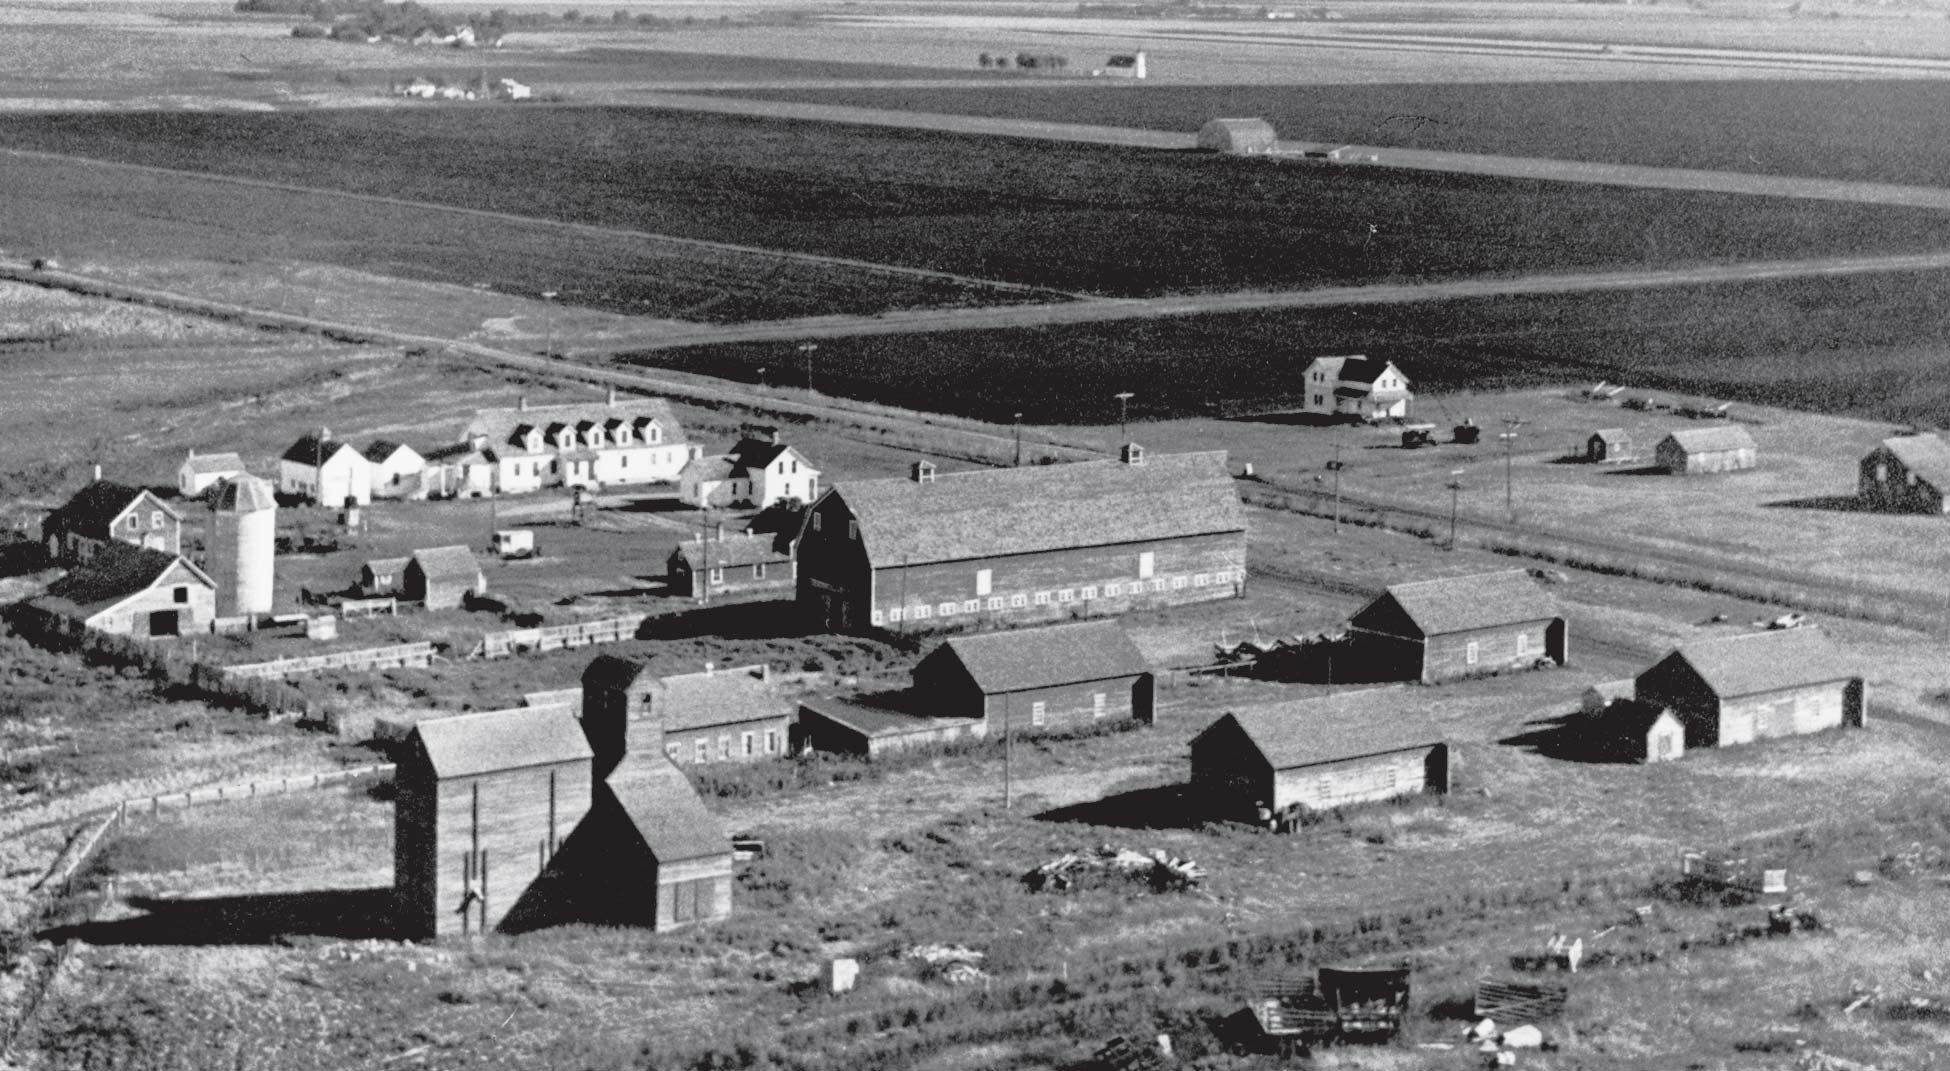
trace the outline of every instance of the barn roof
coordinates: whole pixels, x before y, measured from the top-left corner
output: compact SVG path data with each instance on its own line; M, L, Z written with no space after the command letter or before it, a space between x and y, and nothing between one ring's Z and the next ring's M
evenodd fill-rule
M656 683L657 696L652 709L667 733L783 716L790 707L767 682L748 670L722 670L662 677Z
M1907 470L1940 490L1950 491L1950 447L1935 433L1924 434L1883 439L1881 445L1897 458Z
M1682 645L1667 657L1683 658L1720 698L1736 697L1849 679L1858 673L1818 629L1799 628L1704 639Z
M214 590L216 584L204 571L178 556L147 548L111 541L99 549L87 562L77 566L55 581L34 602L43 609L82 619L95 615L155 585L179 565L190 577Z
M239 454L232 452L198 455L193 453L187 456L179 471L188 471L195 474L221 474L244 471L244 465Z
M1643 737L1661 718L1670 715L1669 707L1643 702L1630 698L1622 698L1608 707L1604 715L1602 724L1605 730L1619 735Z
M387 575L399 573L403 571L411 559L406 557L386 558L370 559L364 563L363 568L375 575Z
M215 510L226 512L252 512L276 508L275 490L269 481L244 474L222 481L212 503Z
M1501 571L1391 585L1383 596L1394 599L1425 637L1557 617L1556 605L1522 568Z
M1665 437L1689 454L1745 449L1755 449L1755 443L1745 428L1737 424L1725 424L1716 426L1682 429L1671 432Z
M44 529L73 531L103 539L111 538L110 528L115 518L146 493L144 489L104 480L97 480L78 491L68 502L50 512L44 523ZM172 517L181 520L181 514L166 502L151 495L152 501Z
M995 632L951 638L936 649L949 651L969 673L983 693L993 694L1148 673L1151 667L1122 629L1110 622L1091 622L1030 629Z
M402 450L415 453L408 445L394 441L382 439L374 441L366 447L363 453L367 460L376 464L381 464Z
M419 720L415 727L437 779L457 778L525 767L588 760L593 754L576 718L561 707L528 708L524 707Z
M1443 735L1417 711L1405 688L1394 687L1345 692L1338 695L1232 710L1212 726L1232 718L1256 748L1276 770L1381 754L1444 743Z
M1222 451L1149 456L1139 465L1110 460L941 474L928 484L904 478L857 481L833 489L858 521L869 558L879 567L963 560L1068 548L1148 541L1243 530L1246 522Z
M348 442L328 438L315 434L305 434L282 454L282 460L315 468L320 467L343 451L353 449Z
M633 755L626 758L606 777L605 784L660 863L726 855L731 852L730 841L720 820L705 807L693 787L677 768L664 756Z
M680 556L694 572L711 567L731 566L736 567L762 563L785 563L793 560L790 551L779 549L771 536L757 536L748 532L743 535L721 540L688 540L678 544L675 553Z
M481 575L479 566L470 548L463 545L453 545L432 548L416 549L411 556L411 560L419 563L423 575L430 581L463 581L470 585L476 582Z
M1604 442L1609 445L1614 445L1629 442L1630 438L1627 432L1621 428L1604 428L1594 431L1590 437Z
M683 442L684 437L682 428L669 404L661 398L627 398L610 403L603 401L540 406L496 408L477 410L462 437L466 439L484 435L491 446L520 445L516 433L531 427L547 428L551 440L555 429L588 421L601 422L620 417L634 422L655 421L663 430L665 443Z

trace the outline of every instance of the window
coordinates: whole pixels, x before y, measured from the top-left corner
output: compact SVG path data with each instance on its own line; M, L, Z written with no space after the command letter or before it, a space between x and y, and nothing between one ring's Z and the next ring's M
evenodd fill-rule
M903 620L904 613L903 608L895 607L886 611L886 616L887 620L897 623Z
M980 609L981 601L977 599L964 600L961 609L963 613L975 613Z
M150 526L152 530L161 530L164 526L164 514L160 511L154 511L151 513Z
M1086 586L1079 590L1079 597L1084 600L1095 600L1098 596L1098 587L1094 586Z
M1004 606L1004 599L999 596L993 596L987 599L987 609L993 611L1003 610Z
M992 589L992 569L981 569L976 572L975 587L975 595L980 596L986 596L990 594Z
M1120 597L1123 593L1122 584L1113 582L1105 585L1103 590L1106 597L1111 598L1115 598Z
M1138 567L1138 576L1142 579L1149 579L1154 575L1155 561L1154 552L1146 551L1139 554Z
M742 754L746 757L751 757L756 754L755 747L755 736L753 732L746 731L741 734L741 738Z
M173 589L172 595L174 603L181 604L187 604L189 601L189 588L186 586L178 586Z
M1104 692L1093 693L1092 700L1093 718L1103 718L1107 712L1107 697Z
M813 531L822 531L822 515L815 513L812 515L811 526Z
M766 730L765 735L765 750L767 754L776 754L780 750L779 745L779 735L777 730Z
M930 607L923 605L912 608L911 615L912 619L917 620L923 620L929 618L931 615Z
M857 520L853 519L849 519L848 524L848 538L851 540L859 540L859 528Z
M1160 578L1151 581L1151 590L1155 592L1161 592L1166 590L1167 584L1166 580Z
M731 756L731 737L728 735L720 735L718 738L718 755L721 760L728 760Z
M1050 593L1046 591L1041 591L1034 594L1034 601L1036 605L1048 605L1050 602Z
M873 609L870 615L870 621L872 625L878 626L883 624L884 620L882 611L878 609ZM897 614L898 610L893 612Z
M1075 597L1075 589L1062 589L1058 594L1058 601L1061 603L1068 603L1074 601Z
M1188 578L1182 575L1171 577L1170 585L1173 590L1179 590L1188 586Z
M1036 701L1031 703L1031 722L1033 727L1043 727L1046 722L1046 703L1042 701Z
M1022 608L1027 605L1028 599L1026 595L1018 593L1011 596L1009 602L1011 608Z
M753 578L761 580L766 578L766 563L760 562L753 565Z
M1479 657L1479 649L1477 641L1471 641L1467 643L1465 652L1467 664L1474 665L1478 663Z
M1529 652L1529 637L1527 633L1520 632L1516 638L1516 652L1519 657L1526 656Z
M653 444L662 443L662 432L660 426L654 423L649 426L647 433L647 441Z
M620 460L619 467L624 468L628 468L629 458L628 453L621 455Z
M1669 734L1660 734L1656 739L1656 757L1660 759L1670 759L1673 754L1673 740Z
M1200 573L1193 576L1193 585L1196 587L1202 587L1207 586L1210 581L1210 574Z
M956 612L957 604L953 602L943 602L938 605L937 610L938 615L944 617L951 616Z
M796 475L798 472L798 463L795 459L790 462L790 473Z
M695 742L695 761L699 763L704 763L709 761L709 744L707 740L700 738Z
M681 762L681 758L682 750L679 744L673 742L666 744L666 754L669 760L674 763Z
M708 578L710 583L717 584L723 583L724 578L722 566L714 566L708 569Z
M140 521L137 515L131 513L127 519L127 527L129 531L140 531Z

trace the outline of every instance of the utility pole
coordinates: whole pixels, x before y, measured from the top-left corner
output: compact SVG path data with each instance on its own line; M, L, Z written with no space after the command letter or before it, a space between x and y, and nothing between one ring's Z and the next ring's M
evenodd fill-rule
M1515 517L1513 501L1513 449L1517 434L1516 429L1525 422L1513 416L1505 416L1503 420L1506 430L1501 436L1506 448L1506 514L1510 520L1514 521Z
M1023 458L1022 451L1022 427L1021 422L1023 414L1015 411L1014 416L1015 458L1014 463L1015 467L1021 467Z
M762 387L767 386L766 377L767 370L766 366L759 366L756 371L759 383Z
M1335 458L1327 465L1334 475L1334 528L1337 536L1341 527L1341 472L1344 466L1341 457L1343 445L1338 443L1334 445Z
M553 358L552 335L554 299L558 296L559 291L542 291L540 295L546 303L545 310L545 343L543 357L548 358Z
M1457 469L1451 472L1451 480L1447 485L1452 492L1452 504L1447 549L1454 550L1456 546L1456 530L1459 493L1463 486L1460 478L1465 470Z
M803 342L797 348L804 356L806 375L806 389L809 394L816 393L813 384L813 363L812 354L818 347L816 343L810 342Z
M1005 693L1004 702L1005 724L1004 728L1005 746L1005 811L1012 810L1012 734L1011 730L1012 698L1011 693Z
M1131 392L1125 391L1114 394L1119 403L1120 446L1128 442L1127 421L1127 411L1128 401L1135 395Z

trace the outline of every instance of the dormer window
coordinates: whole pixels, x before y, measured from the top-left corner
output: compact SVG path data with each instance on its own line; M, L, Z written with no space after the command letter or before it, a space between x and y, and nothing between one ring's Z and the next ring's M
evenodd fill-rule
M616 445L621 446L630 445L632 437L630 428L626 425L619 425L614 429L613 434Z
M569 449L574 447L574 434L572 430L565 428L558 432L556 437L555 444L558 449Z
M662 443L662 432L660 426L653 422L648 425L646 432L646 441L652 444Z
M604 431L599 427L592 427L587 430L585 439L586 445L596 449L604 446Z
M541 451L543 444L543 435L538 429L530 432L525 439L524 444L526 451L532 453Z

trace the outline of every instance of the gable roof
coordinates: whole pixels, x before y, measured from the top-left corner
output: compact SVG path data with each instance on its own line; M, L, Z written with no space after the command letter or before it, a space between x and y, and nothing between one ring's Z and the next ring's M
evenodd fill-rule
M1415 702L1403 687L1391 687L1347 692L1331 696L1232 710L1208 727L1208 733L1228 718L1234 721L1263 756L1277 770L1379 754L1444 743L1444 736L1415 709Z
M674 553L682 558L693 572L712 567L737 567L763 563L770 564L791 562L792 556L790 549L779 549L771 536L760 537L748 532L741 537L705 541L689 540L679 543Z
M481 570L470 548L462 544L432 548L416 549L409 560L419 564L422 574L429 580L462 580L471 585L481 576Z
M1618 735L1643 737L1663 718L1671 718L1678 723L1676 716L1671 713L1670 708L1629 698L1621 698L1608 707L1603 717L1603 729Z
M196 474L224 474L244 471L245 467L239 454L232 452L210 454L189 454L178 471L186 471Z
M1391 585L1382 598L1393 599L1425 637L1494 626L1550 619L1558 616L1556 605L1522 568L1493 572Z
M1710 427L1682 429L1668 433L1666 439L1672 441L1688 454L1755 448L1755 443L1745 428L1737 424L1726 424Z
M769 465L781 455L792 449L786 444L748 437L738 440L729 453L739 467L747 469L762 469Z
M731 478L738 467L736 460L731 454L701 456L688 461L680 472L680 479L689 479L703 481L717 481Z
M363 452L363 456L369 461L376 464L383 463L400 451L404 450L419 456L417 452L405 444L383 439L372 441Z
M282 454L281 460L316 468L321 467L344 451L351 450L358 454L347 441L326 438L313 434L305 434Z
M174 519L181 520L181 512L144 489L104 480L97 480L84 487L64 504L51 512L44 521L44 530L71 531L101 539L112 539L112 522L140 497L147 495L153 503Z
M693 787L673 763L661 755L633 755L625 758L605 779L605 785L660 863L729 855L732 847L721 821L706 808Z
M437 778L447 779L540 765L589 760L593 754L576 718L562 707L518 708L424 719L414 727Z
M86 562L74 568L52 583L36 603L44 609L85 619L108 609L153 586L179 567L190 578L214 590L217 585L205 572L178 556L118 542L111 542L105 545Z
M1382 359L1363 356L1354 356L1346 359L1340 367L1338 377L1343 383L1361 383L1372 384L1379 376L1392 367L1392 362Z
M1604 428L1593 431L1589 438L1597 439L1609 444L1615 444L1629 442L1630 438L1627 432L1621 428Z
M362 564L362 570L371 572L375 575L389 575L403 572L405 568L411 559L406 557L371 559Z
M269 481L244 474L220 482L212 503L213 510L225 512L252 512L276 508L275 490Z
M652 712L667 733L784 716L791 707L767 682L747 671L735 669L667 676L656 680Z
M1222 451L1149 456L1139 465L1110 460L941 474L928 484L905 478L859 481L829 490L854 514L868 556L878 567L973 559L1067 548L1147 541L1245 530L1244 514Z
M1881 445L1897 458L1907 470L1942 491L1950 491L1950 447L1935 433L1882 439Z
M1666 658L1681 657L1722 699L1849 679L1858 675L1845 658L1818 629L1805 627L1704 639L1681 645Z
M1090 622L1031 629L1004 631L958 637L944 641L936 650L949 652L963 666L984 693L992 694L1140 674L1152 671L1150 666L1120 626L1107 622Z
M669 404L661 398L620 398L613 404L603 401L477 410L463 434L463 440L485 435L489 446L521 445L516 438L516 431L539 427L552 442L555 428L573 427L585 421L605 422L612 418L653 420L663 428L665 444L684 442L683 430Z

